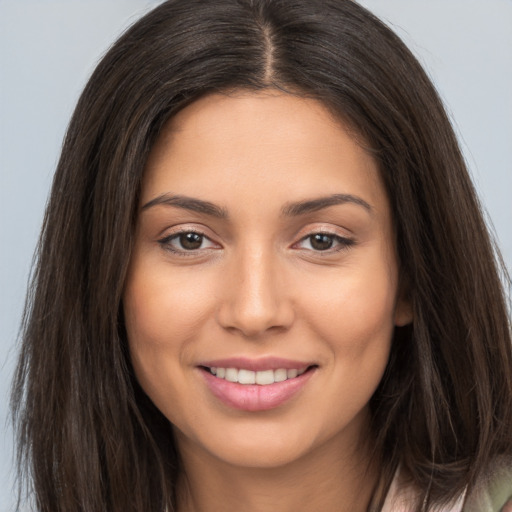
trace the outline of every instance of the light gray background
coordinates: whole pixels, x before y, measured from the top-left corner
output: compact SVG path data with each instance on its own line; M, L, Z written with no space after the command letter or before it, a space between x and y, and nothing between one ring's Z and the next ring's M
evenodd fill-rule
M118 34L160 0L0 0L0 373L0 512L13 510L11 463L13 441L8 421L8 391L16 356L16 338L29 270L48 192L66 126L79 93L97 61ZM512 268L512 85L512 0L363 0L362 3L393 27L420 59L437 85L452 116L477 187L494 225L508 268Z

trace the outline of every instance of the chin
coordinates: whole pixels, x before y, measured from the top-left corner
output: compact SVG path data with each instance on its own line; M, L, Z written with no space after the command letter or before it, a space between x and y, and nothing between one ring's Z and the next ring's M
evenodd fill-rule
M307 427L304 421L287 421L282 417L257 421L242 418L232 419L229 425L223 424L215 425L211 423L206 432L191 433L177 432L178 448L184 452L200 452L222 463L241 468L264 469L273 469L282 468L292 464L297 468L301 466L301 461L308 466L319 456L319 461L325 453L334 451L348 455L360 447L360 435L365 429L364 424L367 419L367 411L364 410L351 421L344 425L332 425L330 429L325 429L325 425L311 424Z

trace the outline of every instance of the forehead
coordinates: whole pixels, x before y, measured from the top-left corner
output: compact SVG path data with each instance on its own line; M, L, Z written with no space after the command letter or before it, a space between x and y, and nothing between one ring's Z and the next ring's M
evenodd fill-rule
M354 193L365 195L367 200L379 207L386 201L377 166L372 157L357 143L343 124L319 101L271 90L262 92L239 92L231 94L214 94L201 98L184 109L168 122L152 150L146 166L143 185L142 202L147 201L162 193L177 193L195 196L207 196L223 202L242 196L246 200L259 193L270 199L275 198L283 202L290 195L297 198L324 195L330 193Z

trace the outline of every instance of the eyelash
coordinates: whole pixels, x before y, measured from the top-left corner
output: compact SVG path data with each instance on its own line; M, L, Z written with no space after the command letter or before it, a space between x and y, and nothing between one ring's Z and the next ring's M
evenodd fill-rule
M338 252L347 249L355 244L355 240L350 238L343 237L330 232L322 231L318 231L309 234L299 240L299 242L295 243L294 246L303 242L310 239L310 246L312 238L316 236L320 236L327 237L331 239L333 245L337 243L337 248L330 247L324 250L306 249L321 254L330 254Z
M176 232L157 241L163 249L184 257L197 256L198 252L210 249L212 247L192 249L178 248L173 247L172 242L178 240L185 235L195 235L201 238L201 245L206 241L214 244L205 234L199 231L189 229ZM338 244L333 248L332 246L322 250L321 249L315 250L313 247L306 249L315 253L328 255L334 253L347 249L356 243L354 239L343 237L330 232L322 231L315 231L305 236L291 246L294 247L308 240L310 245L313 237L318 236L328 237L331 241L331 245Z
M201 246L205 240L214 243L202 232L190 229L179 231L158 240L158 242L163 249L171 252L179 256L188 257L192 256L196 256L199 250L206 250L204 249L186 249L184 248L178 249L172 246L172 242L175 240L179 241L182 236L187 235L196 235L201 238Z

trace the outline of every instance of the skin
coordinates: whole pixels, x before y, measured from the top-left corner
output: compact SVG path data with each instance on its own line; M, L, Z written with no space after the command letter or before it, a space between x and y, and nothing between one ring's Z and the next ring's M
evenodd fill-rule
M170 121L152 149L144 175L136 237L123 299L131 358L139 382L152 401L173 424L186 475L180 483L180 510L209 511L225 510L264 511L362 511L367 509L378 471L367 456L372 447L368 434L368 403L386 368L394 326L411 322L411 310L400 289L390 206L375 163L320 102L272 91L238 93L205 96L180 112ZM252 412L231 408L213 396L198 365L203 361L234 357L257 359L270 355L315 364L307 383L288 401L270 410ZM225 213L223 218L156 200L163 197L185 196L213 203ZM349 194L353 200L306 212L282 213L291 204L334 195ZM192 231L203 235L198 249L184 250L178 233ZM332 247L320 251L310 235L324 233Z

